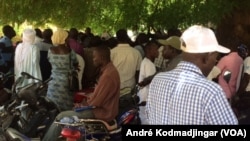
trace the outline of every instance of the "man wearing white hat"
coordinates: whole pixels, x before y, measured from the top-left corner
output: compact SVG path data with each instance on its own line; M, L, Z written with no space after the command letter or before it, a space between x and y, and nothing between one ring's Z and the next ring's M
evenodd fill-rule
M230 50L218 44L217 40L214 33L211 29L198 25L194 25L185 30L180 38L181 42L181 49L183 52L182 56L183 60L178 64L176 68L170 71L160 73L155 76L150 85L149 90L148 99L146 107L149 124L156 125L235 125L239 123L225 96L224 92L220 86L214 82L207 79L207 76L217 61L216 60L218 53L229 53Z

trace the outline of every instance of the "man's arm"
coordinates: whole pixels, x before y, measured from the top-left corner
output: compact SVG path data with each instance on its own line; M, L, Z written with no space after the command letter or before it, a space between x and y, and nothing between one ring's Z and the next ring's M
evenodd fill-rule
M237 93L238 95L242 95L245 91L247 86L249 83L250 75L246 73L242 74L244 75L240 83L240 85Z
M135 74L135 82L138 82L139 81L139 77L140 71L138 69Z
M151 83L152 80L157 73L156 71L156 73L152 75L147 77L142 81L137 84L141 87L142 87L146 86Z
M116 88L120 88L120 86L116 86L120 84L116 84L113 80L106 76L105 76L101 78L98 83L96 87L95 88L94 93L91 95L87 101L89 106L94 106L99 107L103 105L106 101L107 100L111 99L113 97L112 93L113 94L117 91Z

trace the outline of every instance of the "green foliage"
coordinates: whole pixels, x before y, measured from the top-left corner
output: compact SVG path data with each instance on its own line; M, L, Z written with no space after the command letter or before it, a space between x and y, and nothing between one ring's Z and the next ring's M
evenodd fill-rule
M234 0L159 0L70 0L10 0L0 0L0 24L4 24L9 23L13 24L15 23L19 25L25 21L35 26L43 26L47 23L52 23L60 27L66 28L75 27L83 30L86 27L91 27L95 33L100 33L106 30L112 32L113 32L121 28L128 28L143 31L154 29L166 29L174 27L184 28L192 24L204 24L211 23L215 25L219 22L223 16L231 11L233 7L241 6L242 1ZM244 5L246 8L250 8L249 3Z

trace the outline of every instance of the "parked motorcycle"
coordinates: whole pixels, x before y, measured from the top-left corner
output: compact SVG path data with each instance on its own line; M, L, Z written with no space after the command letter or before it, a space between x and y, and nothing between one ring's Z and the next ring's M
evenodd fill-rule
M56 105L46 97L48 82L53 78L50 78L44 82L41 80L34 77L27 73L23 72L21 77L17 79L13 85L11 97L9 101L4 106L1 110L0 115L2 129L5 131L7 139L10 140L18 139L22 141L23 140L27 140L27 138L42 138L48 128L54 120L59 111ZM25 79L30 79L37 80L32 83L17 90L16 87L18 83L23 82L21 81Z
M94 140L95 141L118 141L122 139L121 134L122 125L129 124L140 124L140 121L138 113L139 107L140 105L138 104L139 100L137 93L138 92L140 87L136 86L133 90L130 90L124 93L120 98L120 107L119 112L120 110L118 117L112 121L113 122L108 123L102 120L96 119L79 119L79 118L75 116L69 117L65 117L56 122L54 122L63 127L61 133L61 137L67 140L68 141L82 141L80 140L90 141ZM90 106L84 106L86 107L81 107L74 110L76 111L80 111L88 109L92 109L96 107ZM127 104L126 106L124 105Z
M6 104L9 99L10 101L11 95L11 90L8 90L10 89L4 87L4 84L11 78L15 76L10 72L6 73L0 72L0 111L3 111L4 106L2 106ZM0 141L6 141L6 139L4 131L1 127L0 129ZM0 118L0 123L2 123L3 119ZM0 116L4 115L2 114L4 113L0 112Z
M8 90L10 89L4 87L4 85L9 79L14 77L14 75L10 72L6 73L0 72L0 106L3 106L11 97L11 90Z

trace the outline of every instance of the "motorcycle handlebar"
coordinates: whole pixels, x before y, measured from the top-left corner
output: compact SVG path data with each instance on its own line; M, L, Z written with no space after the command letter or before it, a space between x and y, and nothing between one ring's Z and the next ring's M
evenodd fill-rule
M26 72L21 72L21 75L27 79L33 79L41 81L40 79L36 78L28 73Z
M53 79L51 76L50 78L44 81L43 83L46 84Z
M0 81L3 83L5 83L9 78L14 76L15 75L11 72L7 72L7 73L0 72Z

